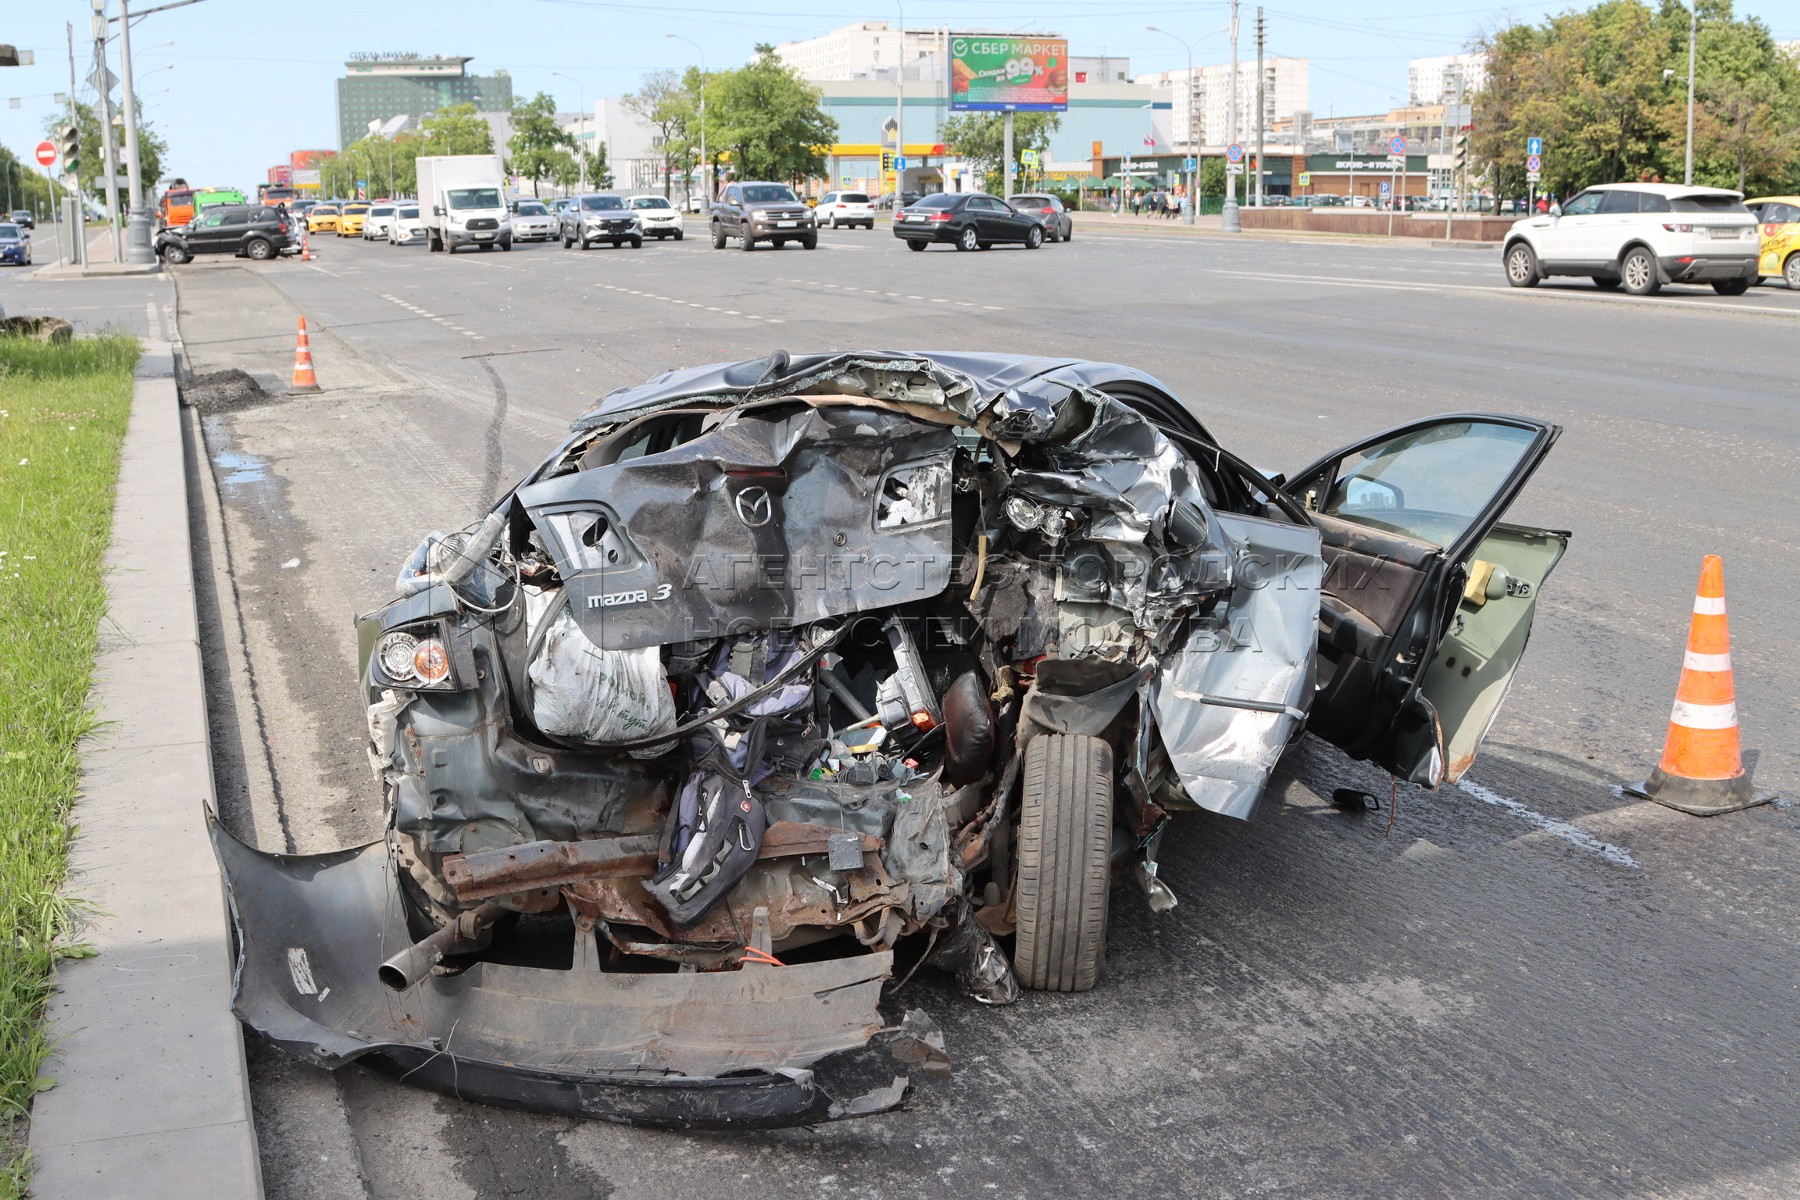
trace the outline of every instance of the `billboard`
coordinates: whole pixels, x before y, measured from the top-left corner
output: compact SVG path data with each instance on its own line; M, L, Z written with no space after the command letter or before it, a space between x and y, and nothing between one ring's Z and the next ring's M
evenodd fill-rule
M956 111L1066 111L1068 104L1068 59L1066 38L969 35L951 35L951 110Z

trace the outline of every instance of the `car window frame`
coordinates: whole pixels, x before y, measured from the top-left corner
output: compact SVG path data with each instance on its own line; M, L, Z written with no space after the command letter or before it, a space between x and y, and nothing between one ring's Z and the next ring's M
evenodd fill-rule
M1579 193L1567 203L1561 206L1562 210L1561 216L1566 217L1591 216L1598 215L1598 210L1608 191L1599 189L1588 189ZM1573 206L1590 196L1593 197L1594 210L1582 212L1572 211Z

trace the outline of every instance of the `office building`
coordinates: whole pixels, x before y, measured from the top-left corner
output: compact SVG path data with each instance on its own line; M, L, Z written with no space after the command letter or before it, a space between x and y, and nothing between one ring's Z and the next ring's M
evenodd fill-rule
M410 55L356 56L346 63L346 75L337 81L337 120L340 150L367 135L370 120L384 122L401 115L410 116L415 129L422 118L442 108L472 102L480 113L509 113L513 105L512 82L507 72L499 69L491 77L468 74L466 64L473 60L466 56L422 56Z

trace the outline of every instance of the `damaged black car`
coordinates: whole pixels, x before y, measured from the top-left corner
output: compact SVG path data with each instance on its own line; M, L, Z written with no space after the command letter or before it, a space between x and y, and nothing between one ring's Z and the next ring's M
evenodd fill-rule
M872 351L788 356L675 371L607 396L478 525L425 538L397 576L395 600L358 621L371 766L386 799L384 840L326 856L265 855L214 829L240 934L239 1016L290 1053L327 1068L355 1060L469 1099L676 1128L772 1127L881 1112L905 1101L905 1075L840 1096L820 1081L822 1063L881 1039L913 1070L947 1072L947 1047L923 1011L885 1020L879 1004L899 962L950 971L977 1002L1005 1004L1022 988L1081 992L1102 977L1111 893L1128 883L1161 912L1177 902L1157 860L1167 822L1185 810L1248 818L1282 753L1306 730L1404 779L1432 788L1467 771L1523 654L1538 591L1569 535L1499 521L1559 434L1557 426L1518 416L1469 412L1430 418L1354 443L1285 478L1263 475L1224 449L1171 391L1124 365L1000 355Z

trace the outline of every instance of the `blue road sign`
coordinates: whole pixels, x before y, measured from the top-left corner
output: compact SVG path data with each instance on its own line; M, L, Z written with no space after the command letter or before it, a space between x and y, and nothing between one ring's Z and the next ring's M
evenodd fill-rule
M1391 193L1391 185L1389 181L1381 180L1379 189L1381 197L1388 197Z
M1242 162L1245 156L1245 152L1243 146L1237 143L1231 143L1226 150L1226 155L1229 161L1235 163Z
M1183 160L1183 165L1182 169L1186 172L1192 172L1196 170L1198 166L1198 160L1194 157L1188 157Z
M903 171L907 169L907 159L903 156L896 156L894 159L894 169L898 171Z
M1527 154L1530 156L1541 156L1543 152L1543 139L1540 137L1531 137L1527 139Z

